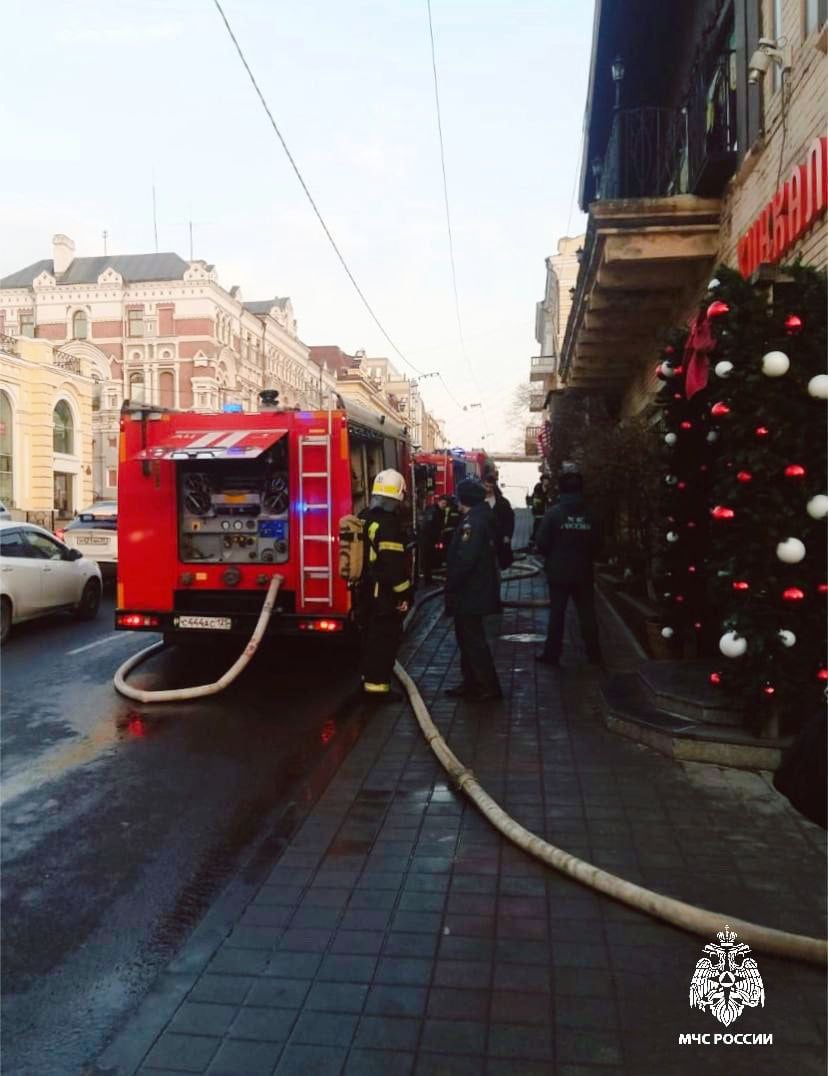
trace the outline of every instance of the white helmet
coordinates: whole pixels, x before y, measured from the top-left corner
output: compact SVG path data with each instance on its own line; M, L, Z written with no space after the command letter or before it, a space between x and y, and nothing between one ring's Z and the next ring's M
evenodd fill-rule
M406 484L402 475L394 469L387 469L378 473L373 482L372 495L377 496L382 496L401 501L403 500L406 492Z

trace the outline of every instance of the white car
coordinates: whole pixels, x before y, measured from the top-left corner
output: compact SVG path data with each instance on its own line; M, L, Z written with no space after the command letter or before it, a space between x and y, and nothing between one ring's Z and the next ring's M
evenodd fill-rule
M79 550L83 555L97 561L105 578L114 578L116 572L118 555L117 518L117 501L100 501L78 513L74 519L62 529L54 533L71 548Z
M0 641L5 641L13 624L62 610L72 611L78 619L91 620L97 616L102 592L101 571L97 564L75 549L71 549L46 530L33 524L11 521L0 521Z

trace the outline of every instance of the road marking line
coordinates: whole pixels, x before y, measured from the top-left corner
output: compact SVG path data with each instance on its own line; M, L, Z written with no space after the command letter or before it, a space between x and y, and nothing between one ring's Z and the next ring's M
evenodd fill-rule
M66 652L67 656L72 656L99 646L109 643L118 639L129 638L129 635L118 633L114 633L103 638L86 645L70 650Z

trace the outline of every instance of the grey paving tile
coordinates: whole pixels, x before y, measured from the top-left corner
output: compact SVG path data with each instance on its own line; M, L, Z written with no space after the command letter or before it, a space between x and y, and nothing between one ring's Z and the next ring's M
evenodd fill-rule
M354 1013L309 1011L300 1015L293 1028L290 1043L299 1043L334 1046L349 1046L353 1037L359 1017Z
M341 930L335 934L329 950L334 954L345 954L375 956L381 951L385 936L382 931L371 931Z
M308 980L296 979L279 979L266 977L258 979L247 995L244 1004L255 1007L271 1007L295 1009L301 1007L309 990L310 984Z
M318 982L313 984L307 997L305 1004L305 1009L324 1011L348 1013L359 1013L362 1009L369 989L367 984L350 982Z
M271 1076L283 1048L284 1043L258 1042L228 1039L223 1042L208 1069L208 1076Z
M231 1038L244 1039L252 1039L258 1041L286 1041L297 1016L297 1010L293 1009L244 1007L238 1014L229 1030Z
M416 1048L420 1032L421 1022L418 1018L408 1018L384 1015L364 1015L360 1020L355 1041L355 1046L408 1051Z
M492 966L490 961L448 961L440 960L435 964L434 977L434 985L444 987L471 988L482 988L487 987L491 978Z
M356 982L368 983L372 980L377 963L376 958L369 956L345 955L332 954L324 958L318 974L318 980L323 981Z
M556 1033L557 1058L559 1062L575 1062L583 1064L618 1065L622 1063L621 1043L618 1035L611 1031L590 1028L586 1035L582 1029L563 1027L559 1027Z
M265 975L289 979L313 979L317 972L322 960L321 954L304 952L277 952L271 956L264 973Z
M350 1052L345 1070L345 1076L407 1076L413 1071L415 1054L410 1052L354 1048Z
M249 975L255 976L262 973L268 964L270 955L268 951L235 948L230 946L225 942L213 958L208 967L208 973L214 974Z
M174 1071L200 1073L206 1069L221 1043L221 1039L216 1037L207 1037L174 1033L166 1030L154 1045L145 1059L145 1067L162 1069L167 1068Z
M375 978L378 983L392 984L396 983L410 985L427 985L430 981L433 965L431 960L423 959L390 957L382 957L379 961Z
M484 1054L486 1045L486 1025L484 1021L454 1019L450 1020L429 1019L425 1021L421 1044L423 1050L428 1051L457 1054Z
M553 1060L552 1039L549 1028L539 1027L531 1027L521 1024L508 1024L492 1023L489 1028L488 1052L493 1056L518 1060L526 1059L543 1060Z
M454 1054L446 1054L426 1052L420 1052L417 1056L417 1063L414 1076L480 1076L484 1071L484 1058L477 1056L464 1057Z
M170 1024L170 1031L177 1033L214 1036L224 1034L239 1012L237 1006L187 1001L178 1008Z
M342 1047L290 1044L285 1049L273 1076L337 1076L341 1073L348 1052Z
M244 976L203 974L197 981L189 995L189 1000L195 1001L237 1005L242 1003L253 984L257 981L255 977Z
M441 987L435 987L430 990L427 1009L429 1017L440 1019L453 1019L486 1020L489 1008L489 991L482 989L465 989Z
M421 1017L425 1012L428 990L424 987L397 985L373 985L368 992L364 1011L368 1015L380 1015L414 1017Z

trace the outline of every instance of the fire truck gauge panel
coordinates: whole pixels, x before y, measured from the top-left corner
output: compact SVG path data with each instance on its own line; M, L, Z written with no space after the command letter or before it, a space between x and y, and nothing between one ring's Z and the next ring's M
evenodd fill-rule
M223 460L206 465L202 462L179 463L179 551L181 562L246 563L285 563L290 553L289 510L290 504L286 448L280 443L258 459L242 462Z

